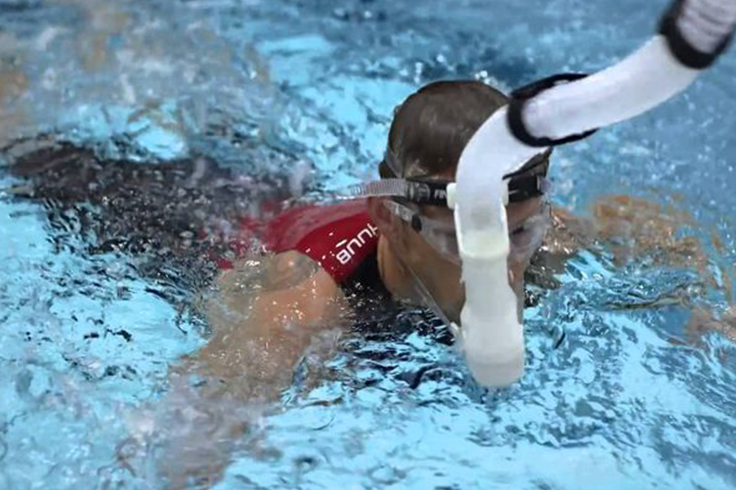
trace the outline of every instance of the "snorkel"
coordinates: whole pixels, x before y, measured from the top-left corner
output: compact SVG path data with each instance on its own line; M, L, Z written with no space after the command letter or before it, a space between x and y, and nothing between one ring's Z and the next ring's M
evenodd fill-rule
M489 118L471 139L462 154L457 171L454 209L458 247L462 263L462 277L465 287L465 300L460 319L462 328L456 328L469 368L478 383L485 386L503 386L520 379L524 366L524 342L523 329L517 316L517 299L510 285L507 261L510 251L506 210L508 188L502 177L537 153L539 149L520 144L506 129L507 108L502 108Z
M506 210L507 185L503 177L519 168L525 161L546 148L579 140L599 128L634 117L660 104L683 90L725 50L732 36L736 22L736 0L677 0L661 20L659 33L644 46L616 65L590 76L562 75L548 78L514 92L509 105L495 112L479 129L466 146L459 161L456 190L448 198L448 205L453 206L466 298L461 314L461 327L456 330L471 373L479 384L489 387L506 386L518 380L523 374L525 344L522 324L518 321L516 298L510 286L507 262L509 247Z
M384 161L396 177L354 186L342 197L351 198L373 196L401 199L401 203L384 202L393 214L409 225L440 253L453 249L459 254L466 299L460 314L460 326L450 323L472 374L478 383L487 387L504 387L517 381L523 375L525 350L523 326L518 317L517 298L510 285L509 258L513 248L519 246L510 242L505 205L543 195L546 186L542 175L526 174L534 160L543 161L550 148L583 139L602 127L632 118L664 102L686 88L723 53L731 40L736 22L736 0L676 0L661 19L658 35L621 62L594 75L562 74L546 78L512 92L510 102L493 113L479 128L465 146L459 159L455 182L406 177L389 148ZM433 231L440 229L419 214L419 206L443 206L454 210L454 239L440 240ZM443 320L448 321L417 272L409 268L421 297Z

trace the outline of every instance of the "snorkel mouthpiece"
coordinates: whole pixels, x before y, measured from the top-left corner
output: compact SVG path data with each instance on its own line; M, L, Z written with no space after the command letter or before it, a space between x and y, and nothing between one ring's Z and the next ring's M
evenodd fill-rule
M524 368L524 344L523 329L517 317L516 298L508 283L507 258L509 251L509 241L506 233L496 233L492 230L477 230L462 234L464 240L460 247L463 264L463 276L466 292L466 301L461 313L461 343L469 369L478 383L488 387L498 387L508 385L518 380L522 376ZM482 240L482 248L476 246L472 242ZM473 250L483 250L483 254L472 254Z

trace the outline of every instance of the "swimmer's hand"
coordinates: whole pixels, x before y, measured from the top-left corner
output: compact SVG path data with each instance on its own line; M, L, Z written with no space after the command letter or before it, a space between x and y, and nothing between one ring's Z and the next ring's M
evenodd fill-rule
M238 400L222 398L210 398L202 387L191 383L190 377L173 376L169 381L168 389L162 399L138 407L135 411L124 415L130 436L117 446L116 455L118 466L127 470L140 486L148 488L147 482L164 480L164 489L173 490L192 488L210 488L221 479L233 455L245 451L256 456L260 453L261 426L263 419L263 406L244 403Z

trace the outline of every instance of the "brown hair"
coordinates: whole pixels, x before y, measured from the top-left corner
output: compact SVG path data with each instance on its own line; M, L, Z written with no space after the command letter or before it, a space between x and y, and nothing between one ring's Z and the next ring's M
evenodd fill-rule
M440 81L425 86L406 99L396 111L389 133L387 150L401 174L397 176L384 159L378 169L382 178L427 176L440 174L456 169L462 152L473 135L488 118L497 110L508 103L508 97L495 88L478 81Z

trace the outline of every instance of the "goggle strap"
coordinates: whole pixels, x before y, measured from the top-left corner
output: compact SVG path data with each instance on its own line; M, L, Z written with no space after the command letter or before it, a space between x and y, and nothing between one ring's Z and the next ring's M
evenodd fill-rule
M415 178L410 178L406 180L408 187L408 194L406 197L412 202L419 205L425 205L447 207L447 188L451 181L443 181Z
M403 197L408 198L410 193L408 180L403 179L382 179L382 180L356 184L348 187L344 195L345 198L373 197Z
M343 192L337 193L341 198L348 199L366 197L402 197L418 205L447 206L447 191L448 181L432 181L421 179L382 179L382 180L352 185Z
M448 207L448 186L454 182L414 178L404 179L393 178L352 185L342 192L338 192L338 198L347 199L366 197L402 197L415 204L433 206ZM509 196L509 202L515 203L543 195L548 191L549 183L542 174L517 177L510 180L508 188Z

